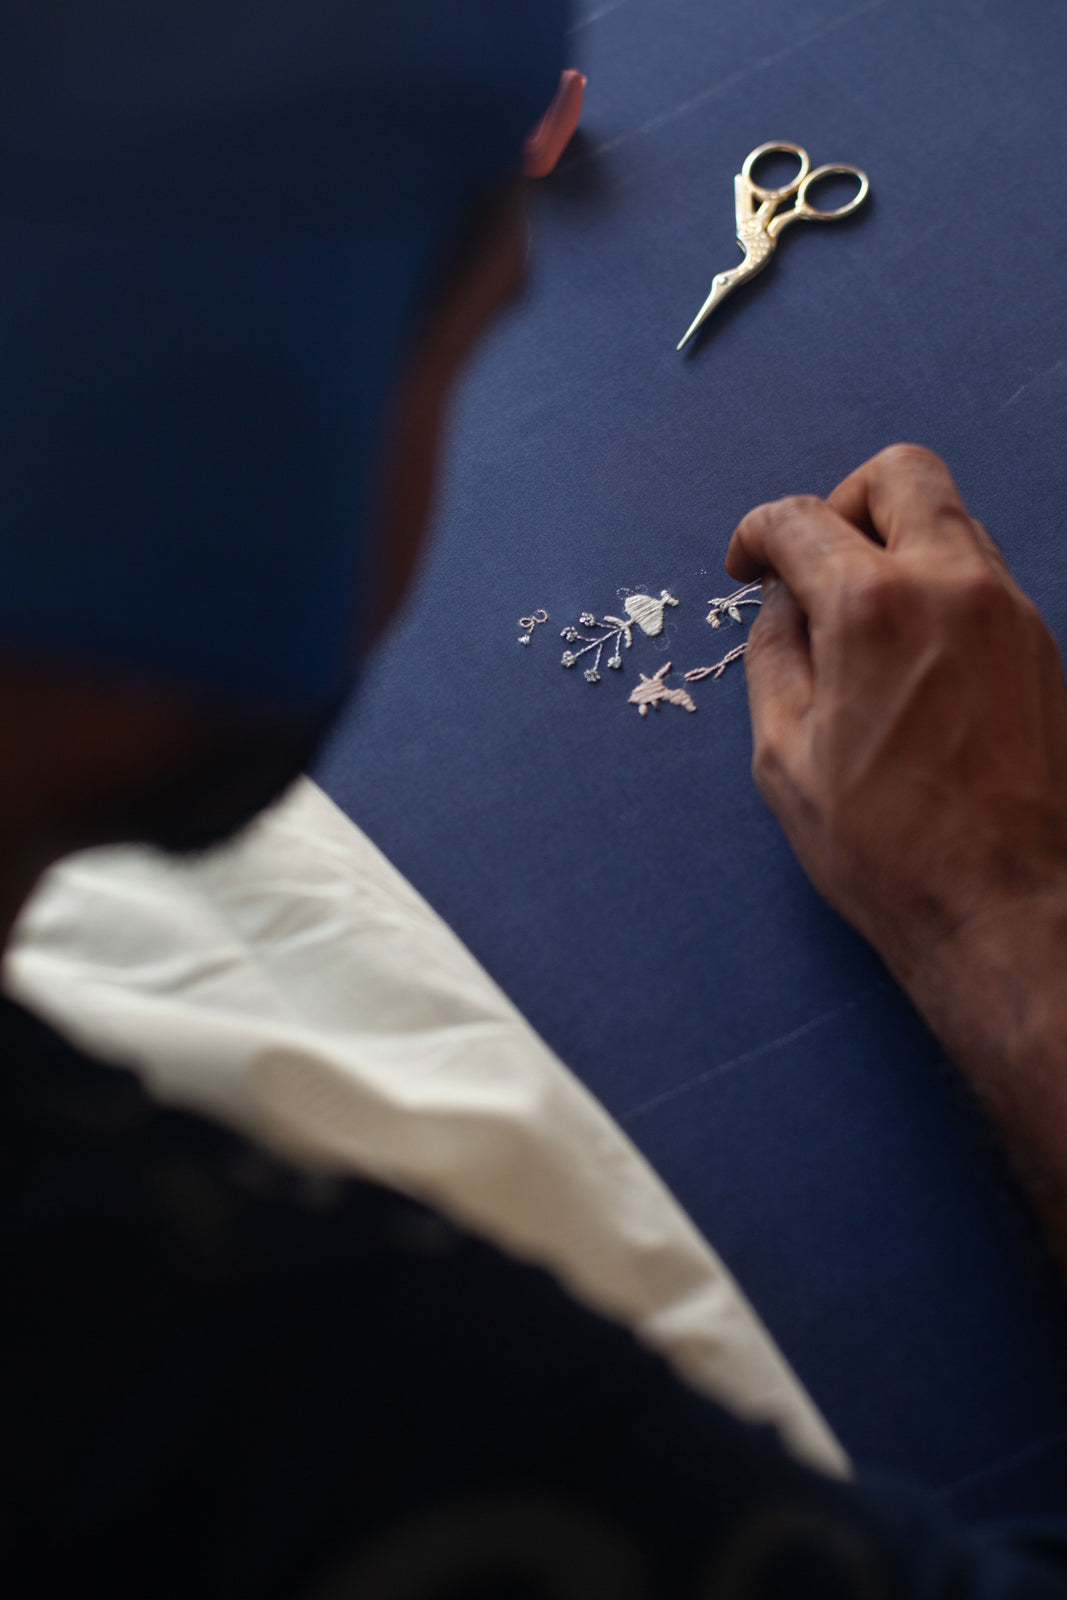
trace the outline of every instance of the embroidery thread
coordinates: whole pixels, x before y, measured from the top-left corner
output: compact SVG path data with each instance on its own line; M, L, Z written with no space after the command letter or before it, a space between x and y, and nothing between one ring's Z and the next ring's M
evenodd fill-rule
M651 639L664 635L666 607L677 607L681 602L664 588L657 598L643 591L622 591L624 616L606 613L600 618L590 611L582 611L576 624L567 625L560 634L568 646L581 645L579 649L565 648L560 660L565 669L572 668L585 658L593 657L582 673L589 684L601 682L601 665L607 652L606 667L617 672L623 668L623 651L633 647L635 627ZM670 686L666 680L672 669L669 661L651 676L641 673L639 682L629 695L627 703L636 706L642 718L661 704L674 705L691 713L699 709L686 688ZM743 608L762 605L761 582L745 585L725 596L710 599L706 621L713 630L719 630L726 621L744 624ZM728 667L746 655L748 640L743 640L714 664L691 669L681 674L684 684L720 679ZM543 608L519 620L521 645L529 645L536 627L550 620Z
M761 582L756 582L742 587L726 597L714 598L709 602L710 609L705 621L714 629L720 629L724 615L740 624L743 620L741 606L761 606Z
M634 625L651 638L663 633L665 607L678 607L679 601L664 589L658 599L643 593L631 593L624 600L625 619L609 614L599 620L589 611L580 613L578 626L568 625L560 634L567 644L582 642L581 650L564 650L560 664L565 668L573 668L583 656L595 652L593 663L582 674L591 685L600 682L600 666L604 651L610 645L613 650L607 661L608 669L619 670L623 667L622 648L632 648ZM587 629L601 629L601 634L590 637L579 632L579 626Z
M692 669L683 675L686 682L698 682L710 677L717 680L721 677L728 666L740 658L747 652L748 644L746 640L728 652L721 661L712 666Z
M629 695L628 704L636 705L642 718L646 717L650 708L655 708L664 703L678 706L690 712L695 712L698 707L685 689L669 687L664 681L671 668L669 660L651 678L641 673L639 683Z
M523 631L518 639L519 645L529 646L536 626L549 622L549 616L545 608L541 608L529 616L521 617L517 624Z
M713 598L709 603L711 608L706 618L707 623L715 630L720 629L724 616L740 624L744 621L740 607L747 606L759 607L762 603L761 582L756 582L742 587L726 597ZM727 667L744 656L748 648L747 640L731 650L718 662L711 666L692 669L684 674L685 681L695 683L710 677L717 681L723 674Z

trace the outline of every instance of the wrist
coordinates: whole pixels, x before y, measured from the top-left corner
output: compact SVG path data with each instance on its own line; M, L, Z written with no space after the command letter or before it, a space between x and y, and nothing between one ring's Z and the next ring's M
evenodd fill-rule
M1067 873L1056 881L989 905L966 917L935 941L903 951L888 964L960 1070L986 1098L994 1098L1005 1107L1023 1100L1028 1118L1036 1114L1039 1103L1067 1121Z

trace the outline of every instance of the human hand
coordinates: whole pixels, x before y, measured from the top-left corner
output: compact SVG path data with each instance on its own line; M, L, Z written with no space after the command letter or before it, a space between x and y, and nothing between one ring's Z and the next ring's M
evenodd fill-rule
M764 580L764 601L746 657L754 742L754 777L815 886L877 949L922 1005L923 970L935 951L959 953L972 941L996 941L998 928L1017 954L1036 926L1038 905L1058 895L1057 938L1067 897L1067 694L1056 646L1032 603L1018 590L987 532L968 515L944 462L917 446L897 445L875 457L843 481L826 501L799 496L756 508L736 528L725 563L735 581Z

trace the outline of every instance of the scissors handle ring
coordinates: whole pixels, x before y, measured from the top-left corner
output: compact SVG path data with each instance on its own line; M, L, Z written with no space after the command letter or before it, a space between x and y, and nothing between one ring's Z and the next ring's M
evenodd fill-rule
M848 164L827 164L806 173L798 185L795 205L796 213L810 220L831 220L843 217L856 210L866 198L869 190L869 181L865 172ZM859 188L856 194L844 204L832 210L824 211L810 204L807 198L809 186L825 177L836 174L853 177L859 180Z
M753 194L764 202L779 202L800 191L802 185L809 175L810 161L807 153L800 145L783 141L772 141L760 145L750 152L743 163L741 175ZM782 153L794 155L800 160L800 168L790 184L770 190L761 186L751 178L752 167L764 156L773 153Z

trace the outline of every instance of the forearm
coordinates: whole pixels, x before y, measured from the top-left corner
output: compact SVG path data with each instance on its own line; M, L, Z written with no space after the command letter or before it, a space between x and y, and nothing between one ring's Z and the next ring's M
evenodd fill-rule
M754 736L753 774L817 889L880 953L981 1100L1035 1205L1052 1247L1067 1272L1067 684L1055 642L1034 606L1018 588L986 530L969 516L943 461L907 444L881 453L844 480L826 502L801 496L757 508L735 529L726 565L736 582L764 579L763 605L748 642L746 669Z
M954 936L926 949L888 953L889 965L983 1105L1035 1209L1050 1246L1067 1273L1067 886L1067 882L974 919Z

